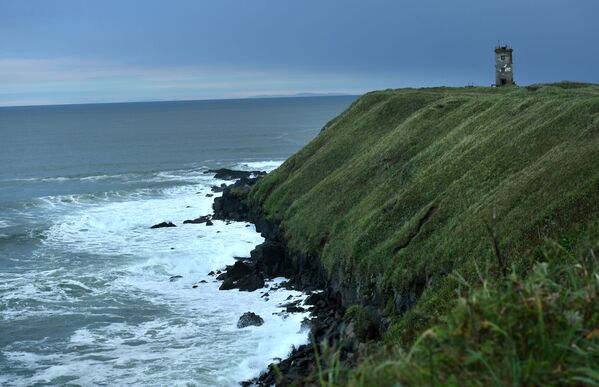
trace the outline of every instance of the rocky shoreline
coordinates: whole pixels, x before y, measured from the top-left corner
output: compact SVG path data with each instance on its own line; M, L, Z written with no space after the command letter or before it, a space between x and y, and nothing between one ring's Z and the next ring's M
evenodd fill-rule
M237 260L235 264L228 267L216 278L223 281L220 290L237 289L244 291L254 291L264 287L265 280L283 276L288 279L282 286L309 294L304 303L311 313L311 317L305 321L310 330L310 343L294 349L288 358L269 365L268 370L255 379L242 382L243 386L296 385L307 385L318 381L315 350L323 343L338 352L340 365L351 366L366 350L368 341L380 338L387 325L385 320L380 317L380 307L374 306L360 307L360 313L354 314L346 313L346 308L358 302L359 289L350 283L328 279L318 257L312 255L300 254L290 251L285 241L280 223L267 220L261 208L248 206L246 199L251 187L265 174L258 172L247 172L220 170L220 176L229 176L237 181L222 188L222 196L215 198L213 205L214 214L211 219L227 221L246 221L254 224L265 240L252 251L249 258ZM304 310L301 306L291 303L285 306L287 312L291 313Z

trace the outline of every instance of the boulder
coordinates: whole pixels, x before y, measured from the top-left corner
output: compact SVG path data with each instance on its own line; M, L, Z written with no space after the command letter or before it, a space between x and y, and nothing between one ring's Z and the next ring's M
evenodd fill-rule
M263 325L264 321L260 316L252 312L245 312L239 319L237 323L237 328L244 328L250 326L259 326Z
M154 229L168 227L175 227L177 226L173 223L169 221L165 221L151 226L151 229Z
M182 223L187 224L198 224L205 223L209 221L210 221L211 217L210 215L205 215L194 219L188 220L186 220Z
M227 277L231 278L236 281L252 273L253 269L250 265L247 264L243 261L238 260L231 266L227 266Z
M176 276L172 276L169 278L170 282L174 282L182 278L184 276L178 275L174 275Z
M241 291L247 291L251 292L264 287L265 285L264 277L262 273L256 271L254 266L243 261L237 260L234 265L227 266L226 271L216 277L219 280L223 280L223 283L219 289L222 290L228 290L237 288Z
M207 226L213 226L214 223L210 220L207 220L205 224Z

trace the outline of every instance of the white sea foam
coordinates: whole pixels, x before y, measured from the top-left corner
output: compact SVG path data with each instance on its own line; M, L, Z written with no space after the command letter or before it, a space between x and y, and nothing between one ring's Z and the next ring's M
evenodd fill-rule
M252 170L252 171L256 170L270 172L278 167L285 161L281 160L271 160L267 161L245 162L235 165L235 168L246 170Z
M307 342L307 332L300 332L301 322L307 314L278 315L288 297L301 300L304 296L298 292L281 289L269 291L268 299L260 297L267 290L254 292L218 291L219 284L207 272L234 263L234 256L248 256L252 248L263 240L251 225L237 222L228 225L217 220L212 227L201 224L183 224L184 220L211 213L212 198L206 197L211 185L222 183L202 173L190 172L187 177L196 180L194 184L164 188L160 193L138 192L121 195L96 195L92 198L81 195L46 198L48 209L56 212L56 220L45 234L42 262L53 267L17 276L3 274L0 278L2 319L15 322L34 317L57 321L67 316L83 321L53 352L37 352L44 340L16 342L2 351L12 368L28 369L31 375L25 378L9 375L0 376L0 384L16 380L21 384L50 383L102 384L121 385L133 384L156 385L235 385L241 380L257 376L274 358L287 356L292 347ZM264 318L264 326L238 329L236 325L239 315L251 310ZM151 225L168 220L178 224L175 228L150 229ZM274 168L279 162L246 165L252 169ZM159 178L170 179L185 174L167 172ZM70 262L64 262L63 250L74 256ZM170 276L183 276L172 282Z
M43 177L19 178L8 179L11 181L37 182L55 182L78 181L76 180L87 181L85 180L91 181L107 179L114 178L125 178L132 177L125 174L121 175L117 174L118 175L100 175L78 176L65 176Z
M204 168L195 168L193 169L183 169L167 171L147 172L131 172L112 174L83 175L71 176L30 177L28 178L16 178L8 179L8 181L35 182L64 182L75 181L92 182L104 180L140 181L144 182L169 181L180 180L194 182L202 177Z

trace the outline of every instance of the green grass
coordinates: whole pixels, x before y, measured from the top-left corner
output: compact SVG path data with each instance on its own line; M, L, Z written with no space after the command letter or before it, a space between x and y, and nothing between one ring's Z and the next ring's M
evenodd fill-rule
M451 308L438 324L428 329L406 350L399 346L381 349L353 370L340 367L339 363L334 361L336 353L323 348L320 362L331 366L319 371L320 384L326 386L346 385L359 386L426 385L482 386L529 385L599 385L599 228L596 223L590 233L592 237L582 240L576 249L570 250L555 242L546 242L540 250L544 261L535 264L531 273L524 278L516 272L497 280L486 270L481 270L476 281L469 282L456 273L456 279L460 285Z
M509 260L519 268L530 269L533 262L512 261L547 238L557 238L569 232L576 234L577 225L598 217L599 161L599 86L569 83L522 88L444 88L388 90L368 93L355 102L342 114L327 124L316 138L257 185L250 194L250 200L262 205L268 217L280 220L290 247L295 251L318 253L329 274L359 285L365 293L375 290L389 298L389 310L396 310L395 323L389 333L409 342L448 307L456 284L448 275L456 270L469 280L475 276L473 262L492 261L494 254L487 227L495 215L494 227L502 250L509 251ZM391 299L412 292L418 296L417 304L405 313Z

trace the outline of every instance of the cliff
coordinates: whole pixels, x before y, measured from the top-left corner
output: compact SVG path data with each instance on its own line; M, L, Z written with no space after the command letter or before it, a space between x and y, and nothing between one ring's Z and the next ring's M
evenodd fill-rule
M364 340L384 336L385 342L410 346L427 327L440 322L455 306L460 286L480 278L482 268L491 281L499 282L510 273L518 273L525 280L537 262L550 259L541 250L548 240L558 241L565 250L574 249L582 238L599 238L593 228L599 218L599 86L583 84L563 83L522 88L440 88L387 90L368 93L353 103L345 112L328 123L314 140L250 189L238 194L260 229L285 248L285 264L293 273L312 272L304 280L325 287L355 319L355 324L379 331L377 335L362 335ZM594 325L597 311L593 306L590 321Z

